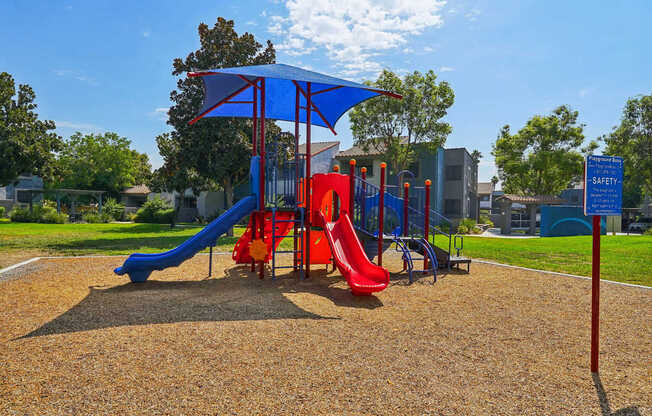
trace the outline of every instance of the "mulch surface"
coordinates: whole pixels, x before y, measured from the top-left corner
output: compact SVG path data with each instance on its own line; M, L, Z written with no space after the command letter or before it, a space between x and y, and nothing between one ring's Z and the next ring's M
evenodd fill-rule
M430 276L410 285L403 279L393 280L389 288L373 297L354 298L339 274L316 270L310 279L302 282L290 275L260 281L248 268L235 266L228 255L215 256L213 278L207 278L207 256L197 256L175 269L154 273L145 284L130 284L127 276L117 277L111 271L123 262L122 258L49 259L13 278L0 281L0 414L306 414L377 414L394 415L427 414L652 415L652 290L602 284L601 370L599 378L589 373L590 281L473 263L470 275L453 273L442 276L434 285ZM400 259L388 254L384 259L391 272L400 270Z

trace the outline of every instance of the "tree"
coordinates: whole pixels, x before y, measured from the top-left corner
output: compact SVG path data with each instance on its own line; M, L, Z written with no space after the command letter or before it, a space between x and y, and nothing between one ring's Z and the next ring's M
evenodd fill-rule
M202 106L203 90L201 79L184 76L187 72L237 66L275 63L275 50L269 40L264 48L249 32L239 36L234 29L234 22L220 17L212 28L202 22L198 28L200 49L190 53L185 59L174 58L172 75L180 77L177 82L177 89L171 92L170 97L173 104L168 113L168 123L174 130L157 137L157 143L165 164L155 173L154 187L180 191L190 187L197 193L202 190L215 190L221 188L225 191L227 208L232 207L234 187L247 179L251 152L251 120L236 118L204 118L190 127L187 123L196 116ZM270 121L266 126L266 137L271 137L281 130Z
M505 125L500 132L492 150L503 190L507 193L534 195L556 195L569 186L572 182L580 179L583 167L583 156L579 150L589 151L595 147L593 142L585 149L579 149L584 140L583 129L584 125L577 123L578 113L565 106L560 106L547 116L534 115L517 134L511 134L509 125Z
M652 94L629 99L624 108L620 125L615 127L611 133L602 137L606 145L605 154L624 157L623 207L634 207L640 204L644 193L652 194Z
M49 120L43 121L38 119L38 115L34 111L38 106L34 103L35 93L29 85L20 84L16 93L15 83L11 75L3 71L0 75L0 153L2 160L0 164L0 186L4 186L15 181L20 174L31 173L42 177L47 180L51 178L54 172L55 153L61 149L62 143L60 136L53 132L56 126L54 122Z
M483 156L481 152L480 151L476 149L477 150L473 150L471 154L471 158L474 164L477 165L479 164Z
M495 187L499 181L499 179L497 175L494 175L491 179L490 181L493 187L495 188Z
M148 157L131 148L131 141L112 132L101 134L84 134L77 132L66 142L59 156L58 163L60 174L60 186L67 188L91 189L108 191L112 196L117 196L124 188L148 182L151 170Z
M433 152L444 144L452 129L448 123L441 121L454 101L454 92L447 82L436 83L437 75L431 70L424 74L416 71L402 79L392 72L385 69L375 82L366 82L367 85L401 94L402 100L384 96L365 101L350 111L350 120L355 144L367 151L371 149L381 153L394 173L407 169L414 158L417 145Z

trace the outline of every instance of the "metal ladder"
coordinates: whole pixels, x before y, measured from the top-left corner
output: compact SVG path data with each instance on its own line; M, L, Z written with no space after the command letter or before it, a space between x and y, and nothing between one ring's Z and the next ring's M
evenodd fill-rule
M432 273L433 277L433 283L437 282L437 277L438 261L434 251L428 242L423 238L401 237L394 236L393 241L396 246L396 251L404 253L402 257L408 274L409 282L413 284L414 280L413 273L422 273L427 274ZM425 269L414 269L414 262L423 262L427 259L428 267ZM418 253L419 249L422 251L422 257L413 257L412 252Z
M304 208L298 208L296 210L293 219L285 220L276 219L277 208L272 208L272 247L272 279L276 279L276 270L291 268L299 271L301 280L305 277L303 268L304 260L304 234L303 230L304 222ZM276 250L276 240L279 238L285 238L286 235L277 235L277 223L294 223L293 232L293 250ZM286 254L293 253L293 265L289 266L276 266L276 254Z

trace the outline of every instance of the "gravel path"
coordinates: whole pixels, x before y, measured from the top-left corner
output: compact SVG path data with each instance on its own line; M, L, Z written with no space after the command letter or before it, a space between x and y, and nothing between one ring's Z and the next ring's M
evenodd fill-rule
M67 259L44 259L19 278L0 281L0 414L377 414L396 415L423 414L652 415L652 290L602 284L601 376L593 379L588 369L590 282L581 280L474 263L471 274L448 274L433 285L428 277L410 286L400 279L375 297L354 298L338 273L315 272L310 281L300 282L291 276L261 281L243 267L235 267L229 256L215 256L214 277L207 280L207 256L197 256L176 269L154 273L149 283L134 285L111 272L123 258ZM384 258L391 271L398 271L401 260L389 254Z

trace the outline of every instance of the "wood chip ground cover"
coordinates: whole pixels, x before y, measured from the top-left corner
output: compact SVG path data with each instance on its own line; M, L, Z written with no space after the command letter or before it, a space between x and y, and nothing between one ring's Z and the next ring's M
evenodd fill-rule
M175 269L154 273L147 283L135 285L111 272L124 258L47 259L0 284L0 414L377 414L396 415L419 414L652 414L652 290L602 284L601 377L593 379L588 369L590 281L474 263L470 275L450 273L433 285L428 277L408 286L401 278L375 297L354 298L339 274L316 270L311 279L301 282L289 274L276 280L260 280L245 267L236 267L228 255L215 256L213 278L207 278L207 256L197 256ZM384 258L391 272L400 270L400 259L390 255Z

